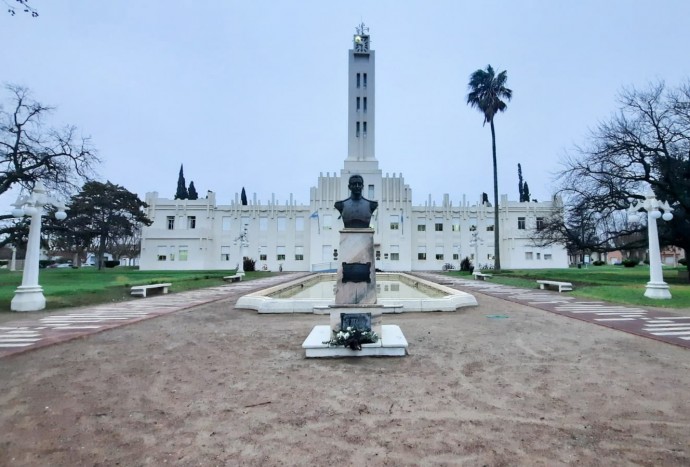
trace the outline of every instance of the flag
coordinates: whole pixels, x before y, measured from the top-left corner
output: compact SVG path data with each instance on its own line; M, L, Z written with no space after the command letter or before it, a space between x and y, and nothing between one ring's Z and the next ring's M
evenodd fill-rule
M310 215L310 219L315 218L317 219L317 224L318 232L320 235L320 219L317 210Z
M316 211L310 215L310 218L316 218L320 217L318 215L318 211Z

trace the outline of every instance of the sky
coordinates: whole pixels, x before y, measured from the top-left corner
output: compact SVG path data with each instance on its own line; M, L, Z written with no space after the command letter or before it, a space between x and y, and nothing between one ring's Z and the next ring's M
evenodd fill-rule
M412 190L414 205L423 204L429 197L439 205L447 192L455 205L466 195L471 202L493 191L490 130L480 113L466 104L469 74L490 64L498 71L506 70L513 95L506 111L495 118L500 193L518 200L518 162L534 199L550 199L563 156L586 142L590 131L617 111L617 94L624 88L643 88L659 79L674 87L690 77L690 64L686 50L690 41L690 2L683 0L478 1L450 0L345 1L121 0L114 2L86 0L30 0L41 16L0 14L1 63L0 82L28 87L36 101L56 107L48 122L51 126L76 125L83 136L88 136L104 162L97 167L98 180L116 182L143 198L148 191L173 198L181 163L188 184L192 180L201 197L214 190L218 204L229 204L244 187L262 203L274 197L283 204L292 193L297 204L306 204L319 173L339 173L347 154L347 65L356 25L366 23L376 55L376 157L384 174L401 173ZM0 207L9 206L16 194L0 195ZM0 101L7 103L8 92L1 90Z

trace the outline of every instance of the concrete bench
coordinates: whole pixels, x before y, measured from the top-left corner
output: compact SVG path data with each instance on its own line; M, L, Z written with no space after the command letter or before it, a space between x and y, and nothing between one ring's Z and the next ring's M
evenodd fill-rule
M559 293L563 291L572 291L573 287L571 283L567 282L552 281L546 280L537 280L536 282L540 285L540 289L548 289L553 288L557 289Z
M225 281L233 282L237 282L241 281L242 277L242 275L236 274L234 275L228 276L224 276L223 279Z
M475 280L481 280L483 281L487 279L492 277L492 274L488 274L480 272L473 272L473 277L474 275Z
M163 294L168 294L168 289L173 284L169 283L161 283L159 284L154 284L135 286L131 287L131 295L146 297L149 290L156 290L161 289Z

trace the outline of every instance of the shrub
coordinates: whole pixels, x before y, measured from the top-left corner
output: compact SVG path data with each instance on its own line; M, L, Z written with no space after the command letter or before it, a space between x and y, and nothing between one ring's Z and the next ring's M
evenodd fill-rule
M119 265L121 261L117 260L107 260L105 261L104 262L104 266L107 268L113 268Z
M592 263L595 266L602 266L606 264L605 262L600 260L597 260Z
M471 271L472 269L472 265L470 260L469 257L465 257L461 262L460 266L460 270L463 271Z
M256 270L255 267L255 260L251 258L245 257L243 261L243 267L245 272L251 272Z
M39 268L48 268L46 267L54 263L54 261L52 260L39 260Z
M644 264L649 265L650 263L648 259L646 259L642 262L644 262Z
M679 259L678 263L684 266L687 266L687 260L686 258L682 258L680 259Z
M638 263L638 261L633 259L626 259L622 261L623 266L628 268L635 267Z

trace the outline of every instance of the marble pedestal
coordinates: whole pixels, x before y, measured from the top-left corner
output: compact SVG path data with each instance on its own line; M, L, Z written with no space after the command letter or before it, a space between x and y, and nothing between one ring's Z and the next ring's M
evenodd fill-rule
M308 358L315 357L331 357L406 356L408 344L398 325L382 325L383 305L377 305L373 228L346 228L340 231L339 264L336 281L335 304L328 307L330 318L330 325L315 326L302 345ZM352 350L343 346L333 347L323 343L331 339L334 331L341 331L341 317L343 313L348 314L368 314L371 318L371 330L378 334L380 340L373 344L363 344L361 350Z

